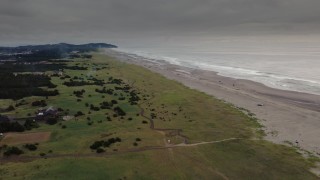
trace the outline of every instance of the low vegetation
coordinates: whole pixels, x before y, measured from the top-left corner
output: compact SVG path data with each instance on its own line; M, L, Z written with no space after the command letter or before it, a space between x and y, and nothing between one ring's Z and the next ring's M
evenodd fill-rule
M137 66L123 63L97 53L80 52L82 53L70 55L71 58L60 62L49 60L47 66L40 69L49 75L53 68L52 64L63 70L63 74L37 76L41 82L33 83L32 87L23 85L15 90L19 94L9 93L1 98L1 87L4 93L5 86L0 87L0 108L5 109L13 104L14 110L1 112L2 116L15 118L0 118L0 132L12 133L30 130L22 133L15 133L16 138L7 138L7 134L0 140L1 154L0 179L9 179L16 175L22 179L149 179L153 177L157 179L276 179L315 179L318 178L308 170L314 166L314 161L304 158L294 149L286 146L273 144L262 139L260 125L252 118L235 108L203 93L196 91ZM39 97L36 93L25 92L28 88L39 89L44 92L57 92L53 97L45 93ZM49 107L56 109L55 113L40 116L38 112L48 112ZM10 161L9 156L16 156L14 162ZM12 73L7 65L6 72ZM31 70L22 74L31 74ZM27 79L23 84L29 84ZM10 75L11 79L17 77Z

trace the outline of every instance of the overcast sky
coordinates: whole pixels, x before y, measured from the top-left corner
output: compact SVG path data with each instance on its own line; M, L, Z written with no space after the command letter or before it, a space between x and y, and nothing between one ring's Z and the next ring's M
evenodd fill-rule
M163 37L178 36L216 35L218 34L231 35L266 34L284 34L288 33L307 34L315 34L320 31L320 0L0 0L0 45L10 45L31 43L68 42L105 41L117 42L119 40L129 38L145 38L155 36Z

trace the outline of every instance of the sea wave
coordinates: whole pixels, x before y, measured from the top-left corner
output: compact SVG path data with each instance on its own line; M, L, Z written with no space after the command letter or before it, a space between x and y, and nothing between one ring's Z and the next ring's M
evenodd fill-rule
M125 49L118 49L119 52L125 53L129 56L136 59L141 59L158 63L164 61L170 64L172 64L192 68L205 70L217 72L219 75L239 79L243 79L250 80L261 83L269 87L278 89L294 91L320 95L320 82L312 80L294 77L289 76L285 75L259 71L251 69L240 68L240 67L225 66L213 64L206 61L190 59L180 59L176 57L162 56L156 55L152 53L141 51L132 51Z

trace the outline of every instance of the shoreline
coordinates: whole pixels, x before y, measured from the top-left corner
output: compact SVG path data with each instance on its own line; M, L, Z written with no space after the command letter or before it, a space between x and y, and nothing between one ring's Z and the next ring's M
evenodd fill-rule
M248 80L236 79L219 75L215 72L173 65L163 61L155 62L149 61L145 58L135 58L125 53L112 50L104 50L104 53L119 60L123 61L144 67L152 71L160 74L171 80L175 80L185 85L190 88L195 89L213 96L218 99L228 102L240 108L245 108L255 115L260 124L264 126L263 130L266 134L265 139L279 144L290 144L302 149L309 151L315 155L320 156L320 131L320 96L311 94L271 88L260 83Z

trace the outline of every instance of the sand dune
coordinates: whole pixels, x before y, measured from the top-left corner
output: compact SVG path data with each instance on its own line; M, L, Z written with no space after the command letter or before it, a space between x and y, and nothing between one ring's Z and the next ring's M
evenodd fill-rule
M297 92L288 91L270 88L262 84L251 81L220 76L214 72L188 68L175 65L168 64L164 62L152 62L148 61L144 58L134 58L123 53L110 50L106 50L105 53L120 60L139 65L161 74L166 77L180 82L189 87L204 92L217 98L233 104L238 107L244 108L255 114L261 124L266 127L264 129L267 134L266 139L278 143L282 143L291 144L320 156L320 96Z

